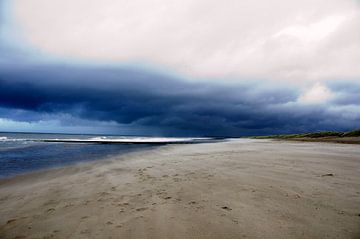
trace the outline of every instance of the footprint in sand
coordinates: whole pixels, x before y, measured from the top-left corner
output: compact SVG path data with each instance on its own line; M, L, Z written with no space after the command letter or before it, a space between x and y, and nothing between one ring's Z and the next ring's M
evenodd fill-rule
M103 196L101 197L106 196L112 195L110 193L106 192L103 192L99 193L99 196Z
M90 200L85 200L87 201L83 202L83 205L87 205L92 201ZM71 206L73 206L73 204L68 205Z
M147 207L142 207L144 208L137 208L136 211L141 212L139 211L144 211L148 209Z
M74 204L70 203L67 204L63 207L66 208L74 206ZM84 205L88 205L86 204L84 203Z
M18 220L16 219L11 219L9 220L8 220L6 224L10 224L16 222Z
M143 175L144 172L148 170L145 168L143 169L138 169L138 173L139 175Z
M50 213L51 213L55 211L55 208L50 208L45 212Z
M221 208L228 211L229 211L233 210L227 206L222 206Z

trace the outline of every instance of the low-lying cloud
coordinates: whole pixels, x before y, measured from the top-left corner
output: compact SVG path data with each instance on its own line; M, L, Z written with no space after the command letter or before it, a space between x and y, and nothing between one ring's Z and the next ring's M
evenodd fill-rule
M59 119L65 125L72 125L83 121L92 122L111 122L113 128L115 124L136 128L150 127L160 134L169 135L221 135L232 136L300 132L319 130L348 130L360 126L360 102L356 96L360 89L360 85L353 82L345 84L330 82L327 86L334 96L326 102L298 102L304 92L296 88L281 86L274 87L261 81L244 81L231 85L221 85L213 83L198 83L188 82L166 75L135 69L92 68L68 66L43 66L19 67L15 70L3 69L0 73L0 118L24 122L35 122L43 120ZM68 117L58 117L62 115Z

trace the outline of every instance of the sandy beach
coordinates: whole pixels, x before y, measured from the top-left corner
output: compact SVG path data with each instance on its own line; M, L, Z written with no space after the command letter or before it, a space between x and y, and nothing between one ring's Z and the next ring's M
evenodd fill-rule
M0 238L152 238L156 239L169 238L297 238L360 238L360 145L251 139L239 139L225 142L181 145L169 145L99 161L22 175L7 179L0 180Z

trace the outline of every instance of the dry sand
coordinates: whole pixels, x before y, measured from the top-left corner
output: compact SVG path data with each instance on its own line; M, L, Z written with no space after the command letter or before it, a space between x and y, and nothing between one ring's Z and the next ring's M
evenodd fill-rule
M24 175L0 181L0 238L201 238L338 238L360 238L360 147L357 145L241 139L227 142L207 144L162 146L157 149L133 153L113 159Z

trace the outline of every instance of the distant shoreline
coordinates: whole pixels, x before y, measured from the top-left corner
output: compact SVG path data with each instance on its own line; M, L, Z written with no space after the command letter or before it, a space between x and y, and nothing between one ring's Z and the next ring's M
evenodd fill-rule
M257 136L251 138L258 139L272 139L292 141L316 142L328 142L332 143L355 144L360 144L360 129L350 131L346 132L325 131L323 132L317 132L298 134L273 135L267 136Z
M330 137L312 138L307 138L303 137L305 138L292 138L282 139L278 139L276 140L287 141L294 141L311 142L322 142L331 143L350 144L360 144L360 137Z

